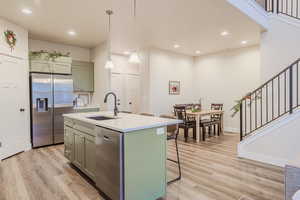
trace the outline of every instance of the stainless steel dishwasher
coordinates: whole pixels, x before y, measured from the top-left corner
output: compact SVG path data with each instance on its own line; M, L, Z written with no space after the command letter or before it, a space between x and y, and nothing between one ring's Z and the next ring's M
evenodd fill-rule
M124 169L123 160L123 133L100 127L97 127L96 142L96 184L99 189L106 195L113 200L124 200L124 192L123 173Z

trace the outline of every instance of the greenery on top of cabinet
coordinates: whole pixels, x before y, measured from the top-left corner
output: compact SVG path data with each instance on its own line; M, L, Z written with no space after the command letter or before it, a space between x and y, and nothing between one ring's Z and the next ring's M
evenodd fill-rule
M30 51L29 54L29 58L32 59L39 59L49 61L49 60L54 61L58 58L62 57L66 57L70 58L70 52L69 52L65 54L64 54L60 52L55 51L51 52L49 52L45 50L42 50L38 51Z

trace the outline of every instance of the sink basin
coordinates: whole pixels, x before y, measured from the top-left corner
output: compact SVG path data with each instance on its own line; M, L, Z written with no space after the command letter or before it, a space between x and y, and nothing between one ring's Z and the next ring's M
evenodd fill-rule
M115 119L115 118L103 116L94 116L92 117L86 117L89 119L98 120L96 121L108 120Z

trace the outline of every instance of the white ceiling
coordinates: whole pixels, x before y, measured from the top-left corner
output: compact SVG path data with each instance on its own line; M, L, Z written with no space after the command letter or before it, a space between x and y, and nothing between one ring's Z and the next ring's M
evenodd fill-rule
M104 11L109 8L113 8L114 14L112 17L112 51L120 53L127 50L131 50L135 48L136 44L141 48L150 46L174 51L190 55L195 55L195 51L199 50L203 53L208 53L215 52L231 48L237 48L241 47L241 41L244 40L250 41L246 45L258 44L261 27L243 14L224 0L137 0L137 33L135 37L132 14L133 0L0 0L0 16L24 27L28 29L31 38L91 48L99 44L107 39L107 17ZM33 13L27 16L20 11L24 8L30 8ZM228 30L231 34L225 37L219 35L221 31ZM66 33L70 30L74 30L77 34L76 36L71 36ZM172 48L175 43L179 44L181 47L177 49Z

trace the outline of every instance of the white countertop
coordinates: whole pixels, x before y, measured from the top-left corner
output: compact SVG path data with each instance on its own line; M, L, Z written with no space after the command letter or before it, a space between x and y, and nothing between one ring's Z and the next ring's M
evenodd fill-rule
M163 118L146 116L139 115L135 114L131 114L119 113L116 119L106 120L99 121L91 119L88 119L88 117L99 116L114 117L112 112L104 111L100 112L78 113L66 114L63 115L63 116L71 119L78 120L91 124L92 124L106 128L126 133L127 132L158 127L177 124L183 122L180 120Z

